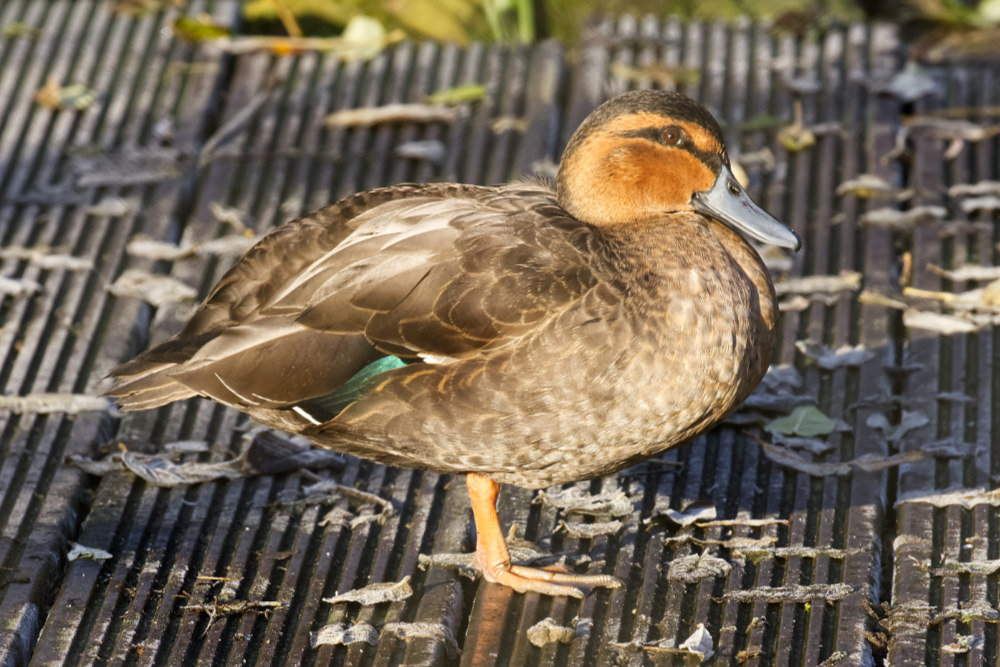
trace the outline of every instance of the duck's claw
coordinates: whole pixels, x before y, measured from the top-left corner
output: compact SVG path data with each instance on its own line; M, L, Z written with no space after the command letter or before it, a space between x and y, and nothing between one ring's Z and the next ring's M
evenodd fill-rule
M611 575L580 575L551 569L535 568L511 564L509 554L496 512L495 506L500 484L485 477L471 473L466 476L477 530L477 547L473 565L483 574L487 581L505 585L520 593L534 592L552 596L568 596L582 599L585 593L578 587L598 587L617 588L622 585L621 581Z

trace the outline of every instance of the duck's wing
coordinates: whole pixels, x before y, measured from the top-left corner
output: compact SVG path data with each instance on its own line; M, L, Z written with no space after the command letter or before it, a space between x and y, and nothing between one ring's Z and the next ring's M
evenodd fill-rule
M143 409L197 394L243 408L276 409L335 394L355 380L392 369L382 360L392 355L406 362L460 358L510 343L581 296L594 282L587 260L588 230L565 216L545 187L529 185L499 189L437 184L371 192L360 202L353 198L274 231L251 250L221 281L181 333L114 371L117 384L109 392L127 409Z

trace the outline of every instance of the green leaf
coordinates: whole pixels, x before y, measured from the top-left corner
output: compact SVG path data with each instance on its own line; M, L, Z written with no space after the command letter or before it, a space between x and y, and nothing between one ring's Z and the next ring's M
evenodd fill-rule
M766 426L766 430L778 434L791 436L812 437L831 434L835 429L836 423L814 406L799 406L789 415L774 420Z
M426 97L425 101L430 104L437 104L449 106L480 101L486 97L486 88L482 84L474 83L456 86L451 88L438 91Z
M228 28L212 21L210 17L204 16L195 17L187 16L180 16L174 21L173 32L179 38L193 42L202 42L228 36L232 33Z

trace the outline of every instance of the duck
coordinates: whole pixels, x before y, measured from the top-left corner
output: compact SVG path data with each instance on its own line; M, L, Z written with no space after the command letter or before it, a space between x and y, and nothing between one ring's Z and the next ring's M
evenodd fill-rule
M536 489L609 475L686 442L713 427L748 397L766 372L774 352L779 314L772 279L750 239L797 251L800 237L756 204L734 176L719 124L705 107L678 92L645 90L626 92L601 104L579 126L565 148L554 182L527 180L492 186L446 183L402 184L358 193L268 232L222 277L180 332L114 369L106 392L125 410L146 410L198 395L237 409L266 426L306 437L319 446L393 466L465 476L476 531L474 564L486 580L518 591L582 598L587 590L620 586L617 577L512 564L495 506L502 483Z

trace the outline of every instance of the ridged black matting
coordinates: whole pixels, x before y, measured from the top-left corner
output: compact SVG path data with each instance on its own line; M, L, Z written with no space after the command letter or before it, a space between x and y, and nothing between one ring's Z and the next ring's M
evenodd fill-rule
M729 426L613 478L579 485L585 493L625 493L634 506L620 530L588 541L558 530L562 516L521 489L506 488L500 504L502 522L554 552L589 554L628 584L578 601L521 595L418 562L419 555L472 550L473 532L463 480L349 460L343 469L319 473L393 501L397 512L388 521L320 525L331 505L290 504L314 478L299 472L166 489L151 487L122 472L94 478L65 463L65 457L111 451L110 442L151 453L176 440L207 440L211 450L185 459L222 461L242 450L248 424L235 412L198 400L121 418L106 413L0 413L0 664L636 664L670 662L677 656L648 645L680 643L704 623L721 664L831 664L997 664L1000 526L993 497L938 506L909 500L955 488L991 490L1000 476L1000 334L995 326L948 336L906 327L901 314L848 291L784 314L779 363L793 366L805 381L798 391L844 425L816 461L833 462L911 452L923 459L871 472L856 466L840 475L810 476L772 462L755 439L758 429ZM98 382L117 362L178 329L185 307L152 308L106 289L127 268L166 273L205 293L233 258L205 255L167 263L126 253L135 235L191 244L233 233L212 211L217 204L235 209L256 233L358 190L403 181L439 180L490 183L551 171L571 131L599 102L627 88L657 85L643 66L656 62L697 72L677 86L706 104L724 124L732 157L746 163L754 196L805 239L789 276L861 272L865 290L895 294L910 257L915 287L958 292L974 285L951 283L926 267L998 262L996 211L966 213L949 186L1000 178L1000 145L995 136L956 147L926 133L911 133L908 159L888 159L906 113L1000 105L996 66L928 68L938 93L907 102L883 91L905 65L905 51L892 25L852 25L797 38L754 24L692 24L656 19L594 23L574 53L552 42L528 47L400 43L367 62L341 62L329 54L233 56L175 39L169 30L177 9L136 18L112 12L112 2L10 0L0 5L0 26L21 23L41 29L38 37L0 37L0 243L3 248L34 248L90 260L91 267L52 266L24 254L0 258L0 275L20 282L27 293L0 295L0 385L5 396L57 392L95 395ZM473 81L485 84L489 100L468 106L453 122L337 129L322 122L334 110L420 100L428 93ZM100 97L85 111L49 111L32 100L49 78L91 86ZM406 600L370 606L322 602L338 592L408 576L415 594ZM910 232L860 224L867 210L942 205L947 215ZM656 515L707 500L722 519L779 519L786 523L683 528ZM865 172L916 192L909 202L873 201L835 192L839 184ZM861 344L873 354L829 371L812 363L794 344L807 338L830 347ZM796 99L817 143L801 152L786 151L763 117L790 123ZM371 625L373 642L311 648L311 633L334 623ZM526 630L546 617L577 630L570 642L533 646ZM240 2L193 3L183 10L237 25ZM398 157L398 145L436 139L446 148L439 162ZM905 426L912 412L928 418L925 426L888 440L871 415ZM71 541L112 554L107 560L66 560ZM227 601L257 605L241 614L185 608ZM703 569L683 578L675 565L701 553Z

